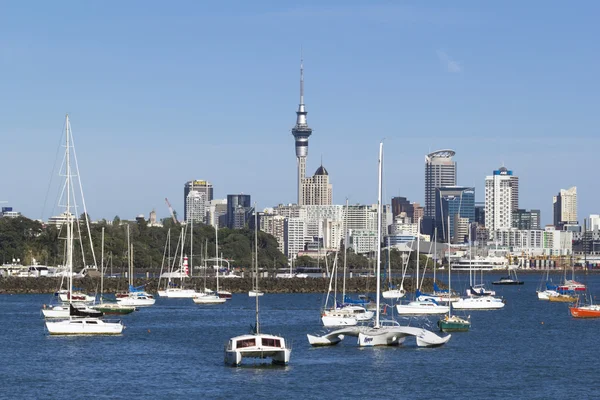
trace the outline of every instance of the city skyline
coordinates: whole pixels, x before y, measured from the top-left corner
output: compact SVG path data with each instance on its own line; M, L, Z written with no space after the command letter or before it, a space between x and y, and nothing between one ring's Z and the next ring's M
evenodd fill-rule
M384 199L402 195L423 205L423 156L438 149L453 148L458 166L458 185L475 187L476 201L483 201L485 175L504 164L519 176L519 208L541 210L542 225L552 224L552 197L562 189L577 186L579 219L598 212L594 200L598 194L590 165L600 140L595 133L598 84L594 79L598 56L592 53L597 5L583 2L574 10L550 5L517 7L523 18L512 20L513 6L471 4L448 8L440 2L424 7L416 5L307 3L303 8L288 8L271 2L239 3L234 13L219 5L202 6L184 2L175 7L136 3L124 4L118 17L108 7L73 3L71 7L41 4L33 10L16 2L5 6L6 20L2 27L4 49L0 60L9 78L4 85L2 130L7 152L1 159L3 189L0 198L31 219L48 218L59 213L52 194L47 195L50 181L57 187L58 177L49 175L57 154L65 112L70 114L88 210L93 219L132 218L155 209L160 219L170 216L163 199L168 196L179 216L184 216L181 183L202 178L214 183L214 198L222 199L233 193L250 193L260 209L297 201L296 165L290 144L291 122L298 104L298 58L303 46L307 103L310 107L311 152L306 169L314 172L322 159L335 184L332 203L373 204L377 198L377 143L385 136ZM559 21L570 27L559 33L550 28ZM214 43L204 38L214 31L223 33ZM291 27L303 20L309 29L299 32ZM531 31L530 22L545 33L543 37ZM68 19L69 24L56 24L57 19Z

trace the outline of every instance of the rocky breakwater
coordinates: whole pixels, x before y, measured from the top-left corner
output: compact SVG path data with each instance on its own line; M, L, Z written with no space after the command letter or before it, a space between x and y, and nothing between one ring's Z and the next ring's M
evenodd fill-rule
M261 278L259 284L260 290L266 293L326 293L329 285L329 278ZM35 277L27 278L7 277L0 279L0 293L7 294L36 294L53 293L60 288L61 278ZM346 293L373 293L376 289L376 280L372 277L358 277L346 279ZM219 289L229 291L233 293L245 293L253 288L253 279L248 278L239 278L219 279ZM75 289L92 294L100 291L100 278L85 277L74 281ZM127 290L128 284L127 279L115 278L106 278L104 282L104 293L114 293ZM134 286L144 286L146 290L153 293L157 291L159 281L157 277L148 279L135 279ZM204 278L189 278L184 281L185 287L203 290L204 286ZM425 278L421 291L428 292L433 290L433 279ZM216 279L209 277L206 281L206 288L216 290ZM404 287L409 293L414 291L412 281L404 281ZM341 281L338 285L338 293L342 290ZM162 287L167 282L163 279L160 283ZM387 289L387 285L382 285L382 291ZM442 283L438 282L439 287L446 287ZM400 286L399 280L393 284ZM63 288L68 287L64 283Z

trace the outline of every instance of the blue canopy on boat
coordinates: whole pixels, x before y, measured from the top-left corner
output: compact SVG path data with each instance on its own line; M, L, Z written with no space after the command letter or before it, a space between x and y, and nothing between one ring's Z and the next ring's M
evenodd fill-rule
M145 285L140 286L136 287L132 286L134 285L129 285L129 292L142 292L144 289Z
M439 293L447 293L450 291L447 289L443 289L439 288L439 287L435 281L433 285L434 291L434 292Z

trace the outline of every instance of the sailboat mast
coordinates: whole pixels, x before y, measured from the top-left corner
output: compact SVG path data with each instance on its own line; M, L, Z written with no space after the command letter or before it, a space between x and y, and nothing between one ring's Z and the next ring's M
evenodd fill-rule
M255 295L256 313L256 326L255 330L257 335L260 334L259 319L259 311L258 278L258 241L257 243L258 237L258 230L257 217L256 202L254 205L254 213L255 235L255 257L256 279L256 291Z
M375 328L380 328L380 285L381 241L382 217L382 174L383 142L380 142L379 151L378 186L378 206L377 213L378 211L377 220L377 255L376 289L377 293L376 300L376 311Z
M131 268L131 254L130 231L130 227L128 223L127 226L127 243L128 249L127 253L128 257L128 271L129 285L132 285Z
M416 266L416 286L415 295L416 297L416 290L420 290L419 281L419 271L420 251L420 220L417 229L417 245Z
M218 227L216 223L215 226L215 261L217 262L216 277L216 290L218 293L219 289L219 279L218 279L220 264L218 249Z
M193 231L193 227L194 217L192 212L191 221L191 225L190 229L191 233L190 236L190 260L189 271L190 277L193 276L193 244L194 240ZM193 189L193 182L192 184L192 191Z
M448 266L449 270L448 275L448 303L449 307L448 314L449 318L451 315L452 303L451 298L452 294L451 287L451 261L450 256L451 258L450 245L450 238L448 234ZM450 218L448 215L448 226L450 226ZM469 243L470 241L470 228L469 230Z
M101 275L101 280L100 299L100 303L103 303L103 288L104 268L104 241L105 227L102 227L101 234L101 267L100 271Z
M71 195L71 179L70 156L70 147L69 124L69 118L67 113L66 120L66 169L66 206L67 228L67 265L69 272L69 284L68 293L69 303L71 303L73 286L73 223L70 209L71 207L70 199Z
M348 203L348 198L346 198L346 208L344 218L344 230L343 228L344 234L344 260L343 275L344 273L343 279L342 302L343 303L345 302L346 290L346 283L347 261L347 240L348 236L347 231L347 225Z

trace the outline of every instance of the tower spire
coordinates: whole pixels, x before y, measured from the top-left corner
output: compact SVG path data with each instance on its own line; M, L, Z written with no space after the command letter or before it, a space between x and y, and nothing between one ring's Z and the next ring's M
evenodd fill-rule
M303 66L303 49L301 45L301 55L300 74L300 105L303 109L304 101L304 85Z

